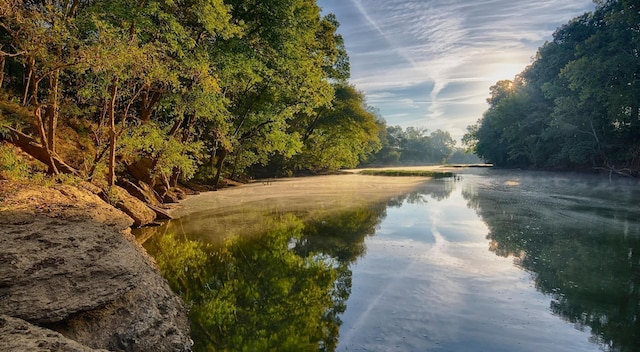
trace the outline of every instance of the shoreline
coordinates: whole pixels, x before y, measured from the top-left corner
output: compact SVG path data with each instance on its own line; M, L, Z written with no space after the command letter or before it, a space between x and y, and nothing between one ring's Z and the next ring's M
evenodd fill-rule
M224 208L231 208L246 204L260 205L261 203L290 201L300 203L308 203L311 208L313 202L303 200L309 198L315 201L321 201L329 206L340 206L346 195L350 200L361 201L374 201L392 197L399 194L409 192L432 178L417 176L399 177L373 176L354 174L342 174L338 175L326 175L302 177L279 178L258 180L240 186L230 187L214 191L203 192L196 195L189 195L174 206L167 212L175 219L199 213Z
M178 234L189 234L198 238L218 242L230 234L224 229L235 228L233 235L242 236L252 236L270 223L271 217L289 213L304 221L322 218L355 208L371 206L411 192L434 179L429 177L415 176L405 176L399 177L362 175L351 173L346 174L287 178L255 181L241 186L189 196L174 207L171 212L173 219L159 227L138 230L134 232L139 243L144 243L157 233L174 232Z
M0 350L19 351L37 346L31 350L46 350L41 346L62 346L68 351L189 351L191 341L187 312L184 302L169 287L154 261L137 242L130 230L134 222L130 216L103 201L97 194L96 188L89 184L40 186L0 180L0 294ZM335 175L267 179L190 196L171 207L169 214L178 219L200 213L216 218L215 209L245 216L237 209L246 206L282 211L300 206L308 212L337 211L344 207L384 200L413 190L431 179L427 177L388 177L359 175L351 171Z
M223 207L235 207L242 204L263 202L273 199L300 201L300 194L328 202L332 205L339 205L340 199L335 198L335 193L348 192L357 201L374 201L392 197L401 193L409 192L432 178L421 176L380 176L360 175L360 171L373 169L380 170L413 170L436 171L455 171L469 166L465 165L431 165L422 166L374 168L346 169L339 174L278 178L258 179L246 184L223 188L216 191L208 191L189 196L177 203L168 210L169 215L176 219L203 211L219 209ZM338 180L342 182L333 182Z

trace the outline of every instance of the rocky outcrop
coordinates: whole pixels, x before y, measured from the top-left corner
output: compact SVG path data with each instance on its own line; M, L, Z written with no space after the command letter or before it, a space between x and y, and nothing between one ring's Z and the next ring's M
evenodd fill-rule
M36 326L20 319L0 315L0 346L4 352L25 352L23 351L38 352L63 351L68 352L105 352L108 350L100 349L93 349L72 340L54 331Z
M101 194L104 200L113 204L114 206L122 211L134 220L134 226L139 227L151 224L156 218L156 213L140 200L132 195L124 189L118 186L112 186L110 192L104 192Z
M144 182L140 181L133 181L126 179L119 179L118 184L123 188L130 194L135 197L147 204L156 205L161 204L162 200L157 193L153 190L153 188Z
M186 351L190 345L188 323L184 304L170 289L165 279L161 276L151 258L137 245L127 229L133 222L127 215L103 202L97 195L72 186L58 186L53 189L23 185L15 186L0 180L0 306L0 314L21 319L38 327L22 325L35 332L54 330L89 349L58 349L73 351L88 351L101 348L116 351ZM0 338L0 351L8 350L9 343ZM25 342L25 350L33 350Z

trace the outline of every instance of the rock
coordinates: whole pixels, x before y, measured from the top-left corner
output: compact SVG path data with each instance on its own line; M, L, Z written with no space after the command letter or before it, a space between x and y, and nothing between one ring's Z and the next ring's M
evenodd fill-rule
M184 194L185 198L189 195L196 195L200 194L200 192L196 190L190 188L179 184L179 185L176 186L176 189L180 191L179 192L180 194Z
M156 217L155 212L148 208L143 202L129 194L126 190L118 186L113 186L109 194L103 193L104 198L109 202L132 218L134 222L134 226L139 227L144 226L154 221Z
M80 188L68 185L58 185L52 188L31 186L23 184L15 184L3 181L0 185L0 198L4 198L0 206L0 230L4 223L16 223L20 222L15 216L24 216L27 222L37 212L45 212L49 216L55 218L63 218L68 220L81 222L90 220L107 226L117 231L127 231L133 225L133 220L123 212L104 202L95 192L102 192L102 190L90 184L81 184Z
M118 299L104 306L87 313L76 315L55 326L56 330L73 339L92 347L104 347L113 351L189 351L192 343L185 331L188 331L188 321L184 307L180 299L169 289L167 284L157 275L151 278L142 280L135 290L130 291Z
M152 185L154 184L154 180L152 176L151 170L153 169L154 163L150 158L144 157L139 160L133 163L126 166L129 173L136 179L146 183Z
M68 338L57 332L36 326L20 319L0 315L0 350L7 352L21 352L25 351L36 352L63 351L68 352L107 352L107 350L101 349L93 349L79 343Z
M156 213L156 219L161 220L170 220L173 218L172 217L166 210L154 205L147 204L148 207Z
M94 309L114 300L135 288L138 273L131 266L140 266L139 259L129 253L131 245L123 235L93 222L49 218L40 214L33 214L31 224L16 223L2 224L0 241L0 314L17 317L37 324L59 322L73 314Z
M167 190L164 195L163 198L163 202L166 203L178 203L180 200L179 196L174 192L171 190Z
M201 192L205 192L214 191L215 187L208 185L200 184L190 181L186 183L185 182L185 187L192 190L197 193Z
M121 180L118 184L128 192L128 193L137 198L145 203L155 205L161 204L162 202L160 198L157 194L149 185L142 181L138 181L137 184L131 181L127 180Z
M185 306L158 271L152 259L134 241L130 233L123 235L121 218L131 222L130 218L107 204L94 195L71 186L59 187L53 189L23 185L14 189L9 187L0 190L3 203L0 209L0 314L15 317L61 333L66 337L90 348L117 351L186 351L190 346L189 329ZM31 351L29 344L20 350ZM115 215L118 219L111 219L108 215ZM28 206L19 206L27 201ZM55 351L66 349L49 348ZM6 350L0 343L0 350Z

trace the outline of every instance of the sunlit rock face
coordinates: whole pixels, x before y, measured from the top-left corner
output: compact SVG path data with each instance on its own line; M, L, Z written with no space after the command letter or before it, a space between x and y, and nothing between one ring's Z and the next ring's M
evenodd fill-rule
M183 351L190 346L189 330L184 304L170 289L149 258L131 238L128 229L132 222L127 216L99 199L95 194L67 186L51 189L23 186L18 189L3 191L4 206L0 214L0 314L18 318L40 327L55 330L67 338L93 349L106 349L116 351ZM5 350L9 341L0 340L0 350ZM39 329L25 325L35 331Z

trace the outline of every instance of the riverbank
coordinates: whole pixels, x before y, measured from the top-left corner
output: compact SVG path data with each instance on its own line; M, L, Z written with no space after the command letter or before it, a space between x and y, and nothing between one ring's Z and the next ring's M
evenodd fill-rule
M348 210L382 202L412 192L432 178L414 176L392 177L360 175L357 170L349 170L341 174L303 177L264 179L236 187L225 188L214 192L206 192L189 196L174 207L169 212L174 219L160 228L143 228L134 231L139 243L143 243L159 232L167 232L179 234L187 233L210 242L221 241L230 236L249 236L263 232L264 228L270 224L274 216L293 213L301 220L319 219ZM441 168L429 165L428 169ZM233 233L228 232L233 227Z
M229 209L245 204L250 204L257 207L263 205L271 208L275 207L279 209L292 207L298 209L323 207L331 209L343 206L345 202L365 202L381 200L410 191L428 179L424 177L384 177L353 174L317 176L259 180L242 186L222 189L215 192L205 192L198 195L189 196L170 211L171 217L178 218L197 213L214 211L218 209Z
M97 189L89 184L38 186L0 180L0 351L47 351L51 350L82 351L106 350L119 351L185 351L190 345L188 321L184 304L170 289L153 261L135 241L130 231L133 219L100 199ZM352 174L263 180L240 186L188 197L169 212L179 218L199 213L218 221L215 226L220 227L229 216L250 226L261 227L261 222L238 210L243 206L270 209L275 212L294 208L309 215L337 211L346 207L384 200L409 192L428 180L424 177L384 177Z
M279 210L296 209L335 209L359 203L374 202L391 198L411 191L421 184L427 181L430 177L418 176L384 177L358 174L364 169L344 170L343 174L285 178L275 178L259 180L236 187L225 188L215 192L206 192L196 195L189 196L168 212L172 217L177 218L203 212L209 212L224 209L228 210L242 205L265 206ZM417 170L441 172L452 172L460 167L436 165L433 166L381 168L375 170Z
M190 347L189 327L184 303L170 289L166 281L159 273L152 259L136 243L130 232L131 218L100 199L90 185L56 185L48 187L0 181L0 351L86 351L101 350L124 351L186 351Z

